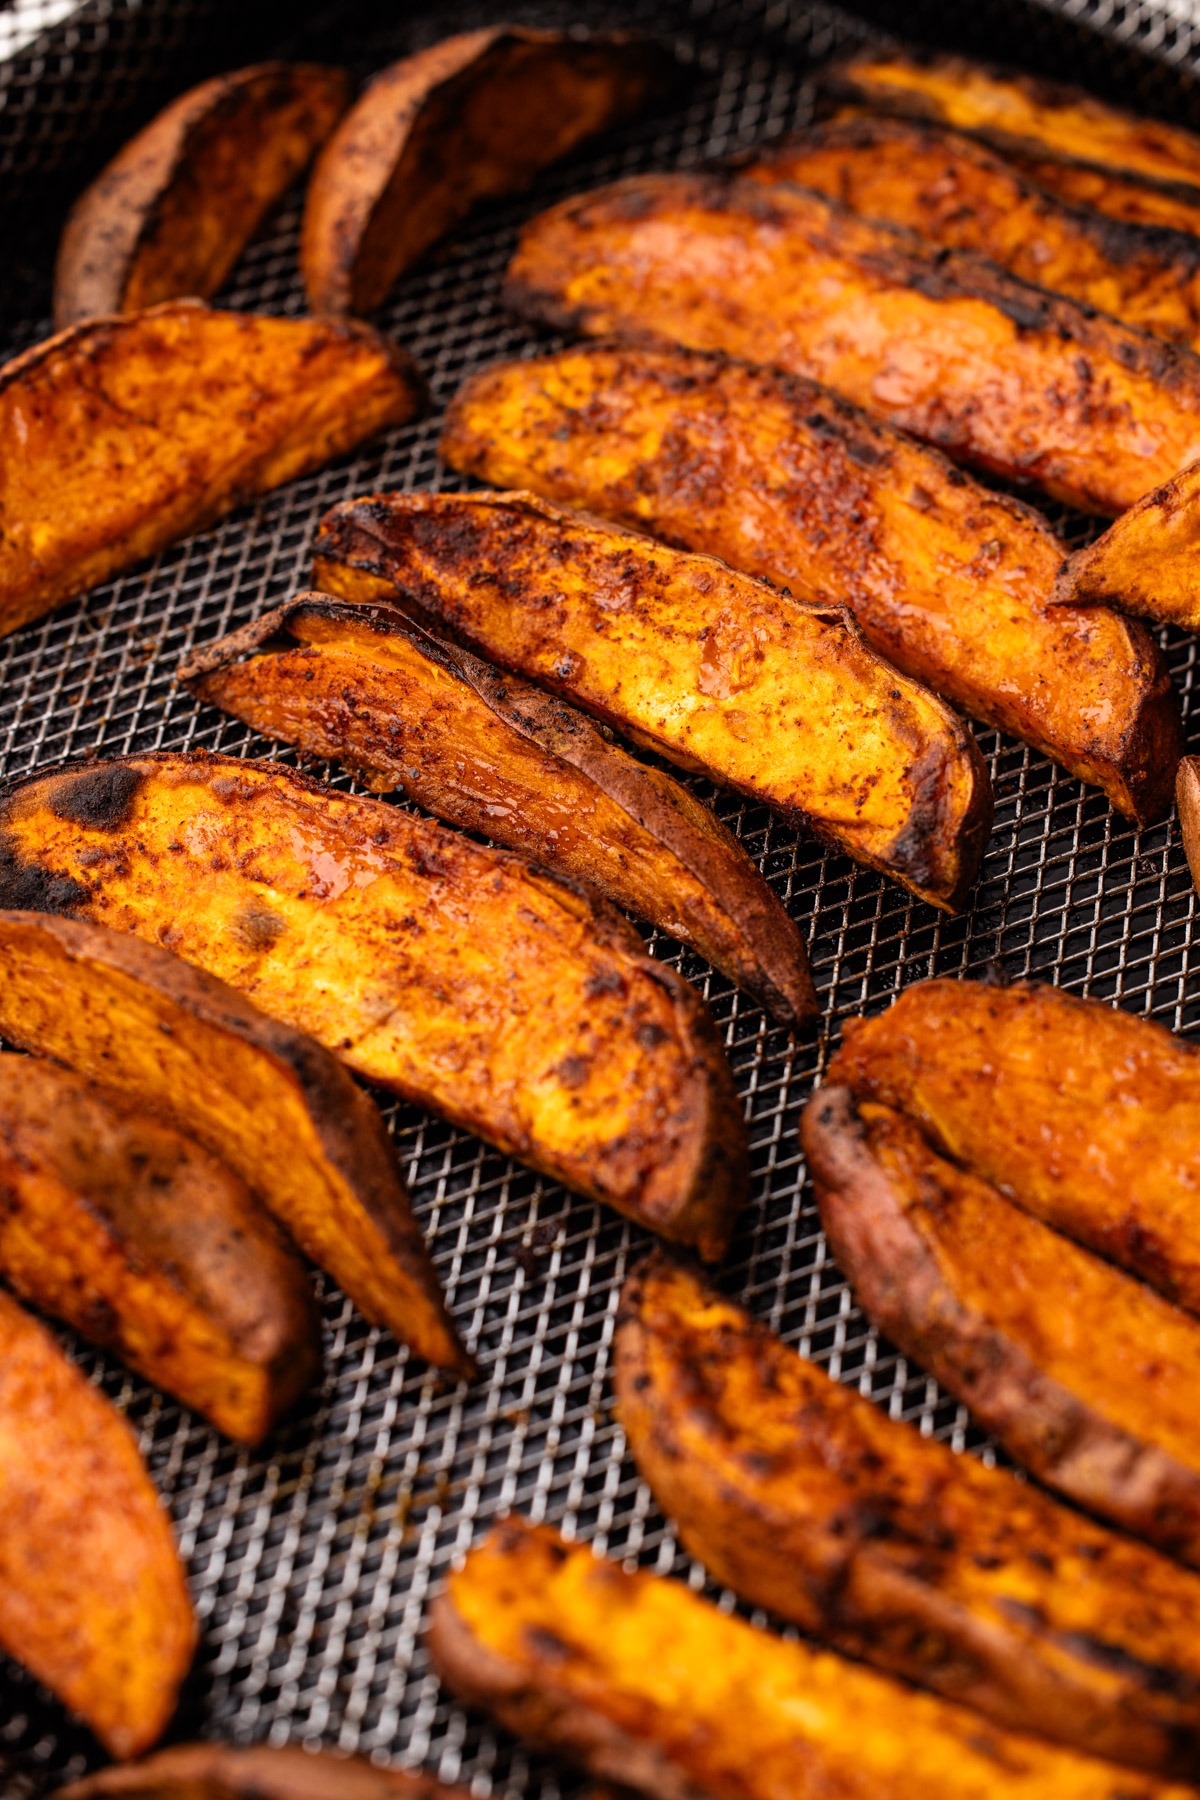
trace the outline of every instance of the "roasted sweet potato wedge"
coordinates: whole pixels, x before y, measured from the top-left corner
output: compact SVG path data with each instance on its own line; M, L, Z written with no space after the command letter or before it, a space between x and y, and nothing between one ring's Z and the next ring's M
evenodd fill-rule
M230 1437L256 1444L318 1375L321 1362L319 1325L304 1269L240 1178L180 1132L110 1090L37 1058L0 1054L0 1271L21 1296L66 1322L202 1413Z
M655 1253L625 1281L615 1345L616 1411L642 1475L709 1576L838 1648L980 1711L1000 1724L1152 1771L1187 1776L1200 1768L1200 1579L1143 1546L1085 1520L1032 1487L891 1421L878 1407L798 1355L678 1260Z
M1152 182L1084 163L1056 160L1011 149L1005 151L1005 158L1043 189L1074 206L1090 208L1114 219L1150 227L1159 227L1196 236L1200 235L1200 189L1184 184Z
M307 164L346 107L349 83L343 70L275 61L218 76L181 95L124 146L75 204L64 228L55 272L54 321L59 329L96 315L137 310L183 296L208 297L217 292L268 213Z
M104 1797L142 1796L144 1800L468 1800L467 1789L446 1787L431 1776L383 1768L361 1757L346 1757L333 1752L308 1752L296 1746L274 1747L264 1745L245 1748L207 1742L170 1747L135 1765L110 1768L59 1791L58 1800L100 1800Z
M158 947L98 926L38 912L0 912L0 1034L11 1043L54 1057L170 1120L237 1172L310 1259L328 1271L371 1322L385 1325L427 1361L469 1375L473 1366L456 1335L377 1109L333 1057L310 1038L266 1016L232 988ZM91 786L77 787L78 823L100 824L123 804L133 784L120 768L107 768Z
M941 1151L999 1188L1028 1211L1138 1275L1179 1304L1200 1313L1200 1221L1195 1191L1200 1175L1200 1051L1153 1022L1043 984L994 985L942 978L913 984L881 1016L849 1021L827 1079L911 1116Z
M314 756L341 760L378 793L402 788L430 812L522 853L539 865L583 883L694 946L787 1023L809 1026L818 1009L801 933L730 832L678 782L636 760L565 703L432 635L397 611L350 606L313 593L280 608L190 658L178 675L199 697Z
M526 495L392 494L341 503L323 519L314 552L318 585L354 601L399 599L481 649L492 661L532 677L674 761L765 802L936 905L956 909L974 879L992 817L987 773L971 736L942 702L880 661L838 611L803 605L709 557L689 556Z
M1200 758L1186 757L1180 762L1176 785L1176 793L1183 843L1194 885L1200 893Z
M510 1729L654 1800L888 1800L1011 1800L1183 1800L1190 1791L985 1725L976 1715L800 1642L785 1642L715 1607L682 1584L648 1572L629 1573L551 1530L512 1517L474 1548L433 1605L429 1652L442 1677L464 1701L485 1707Z
M1130 507L1099 538L1070 556L1060 573L1056 590L1059 601L1072 607L1110 601L1126 611L1194 631L1200 628L1200 464L1193 464Z
M498 852L381 802L333 792L281 766L220 757L165 755L78 766L21 781L0 802L0 895L157 941L236 987L267 1013L317 1038L365 1077L436 1110L566 1184L713 1258L722 1255L746 1187L746 1147L741 1111L712 1020L698 995L677 974L645 957L638 937L619 915Z
M0 369L0 438L22 450L0 462L0 633L11 631L258 495L339 455L384 426L408 420L422 404L419 377L402 351L359 324L235 314L177 301L139 314L81 323L24 353Z
M936 452L875 421L805 378L676 347L584 345L546 357L492 366L471 378L449 407L440 452L452 465L506 487L526 487L555 502L583 506L684 548L711 553L804 599L847 605L871 645L898 667L975 716L1019 736L1103 791L1122 812L1144 821L1157 817L1169 806L1171 775L1181 750L1178 704L1160 651L1151 634L1098 607L1070 610L1049 604L1064 553L1060 540L1030 508L982 488Z
M301 265L309 301L315 312L368 312L380 305L400 275L480 201L522 190L538 172L567 155L586 139L633 116L666 82L674 62L655 43L629 35L577 36L504 24L452 36L387 68L374 79L329 140L317 163L310 182L302 230Z
M885 1106L855 1099L848 1087L826 1086L815 1095L803 1114L802 1137L825 1229L836 1257L873 1322L972 1410L979 1422L1037 1477L1098 1514L1195 1566L1200 1566L1200 1429L1194 1400L1200 1375L1200 1323L1142 1284L1024 1212L981 1179L939 1156L911 1120Z
M1127 323L1193 349L1200 347L1200 238L1124 223L1066 204L1043 191L987 146L939 126L894 119L860 118L815 126L743 167L739 173L767 184L786 182L814 188L862 216L908 228L932 243L985 256L1021 279L1079 300Z
M778 366L820 381L871 412L964 460L1088 510L1114 515L1200 457L1200 357L1012 277L978 256L934 249L899 228L859 218L812 190L693 173L639 176L569 200L532 221L524 233L505 285L508 303L527 318L594 336L647 334Z
M135 1756L150 1747L166 1728L195 1645L195 1624L172 1532L125 1420L66 1358L47 1332L7 1296L0 1292L0 1646L28 1668L89 1726L113 1756Z

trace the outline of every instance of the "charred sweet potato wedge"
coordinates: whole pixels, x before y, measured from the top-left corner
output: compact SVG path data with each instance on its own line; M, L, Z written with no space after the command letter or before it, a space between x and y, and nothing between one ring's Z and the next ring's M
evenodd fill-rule
M1031 484L1084 510L1114 515L1200 457L1200 357L1012 277L978 256L935 249L900 229L859 217L812 190L709 175L657 174L636 177L564 202L527 225L506 281L507 303L526 318L593 336L646 334L781 367L821 382L880 418L995 474Z
M625 1283L615 1343L614 1383L617 1414L638 1467L689 1549L714 1579L857 1658L936 1691L1006 1726L1156 1772L1188 1776L1200 1763L1200 1655L1193 1623L1200 1614L1200 1579L1140 1544L1092 1524L1032 1487L892 1421L858 1392L829 1378L677 1260L657 1253L641 1262Z
M123 147L74 205L64 229L55 272L54 321L58 329L97 315L133 311L185 296L207 298L218 291L271 208L281 198L328 135L348 102L348 80L343 70L275 61L220 75L181 95Z
M510 1516L469 1553L433 1606L428 1645L436 1668L460 1699L484 1707L509 1729L653 1800L843 1800L1000 1800L1168 1800L1184 1800L1189 1791L986 1725L975 1714L800 1642L786 1642L719 1609L681 1584L647 1571L630 1573L543 1527Z
M538 865L583 883L694 946L789 1025L809 1026L818 1007L801 933L730 832L677 781L640 763L565 703L430 634L397 611L350 606L313 593L281 607L192 657L178 673L195 694L271 736L355 769L374 792L402 789L433 814L518 851Z
M310 181L302 230L301 266L310 305L321 313L369 312L381 304L399 276L467 215L477 202L522 190L542 170L566 156L583 141L630 118L665 86L674 61L654 43L627 34L578 36L505 24L455 35L396 63L377 75L335 131L319 158Z
M321 1362L319 1325L304 1269L240 1178L195 1143L118 1094L38 1058L0 1054L0 1270L18 1294L64 1321L200 1412L230 1437L256 1444L318 1375Z
M449 1787L427 1775L383 1768L361 1757L346 1757L334 1752L309 1752L297 1746L277 1747L263 1745L246 1748L207 1742L168 1747L136 1765L108 1768L60 1791L58 1800L100 1800L104 1797L142 1796L144 1800L469 1800L466 1789Z
M1176 793L1183 843L1194 885L1200 892L1200 759L1186 756L1180 763L1177 778Z
M1196 632L1200 626L1200 466L1194 463L1130 507L1095 541L1070 555L1060 573L1055 596L1071 607L1109 600L1126 611Z
M310 1259L329 1272L370 1321L386 1326L427 1361L462 1375L474 1367L456 1335L379 1112L333 1056L304 1034L267 1017L235 990L160 947L100 926L35 912L0 912L0 1033L7 1041L58 1060L170 1121L234 1169ZM112 766L76 790L76 823L102 828L105 818L118 818L134 781Z
M1200 1173L1200 1051L1156 1023L1043 984L994 985L942 978L913 984L881 1016L849 1021L827 1079L912 1117L940 1151L993 1184L1034 1215L1131 1271L1189 1310L1200 1313L1200 1222L1194 1197Z
M522 494L391 494L342 503L325 515L314 550L316 578L321 588L357 602L398 599L478 648L493 662L531 677L672 760L766 803L936 905L956 909L974 880L992 817L987 774L972 737L944 704L880 660L838 610L804 605L710 557L688 555Z
M1121 221L1200 237L1200 189L1186 184L1151 182L1087 164L1056 160L1012 150L1006 152L1006 160L1046 191L1076 207L1087 208Z
M829 1243L872 1322L962 1401L1011 1454L1047 1485L1183 1561L1200 1567L1200 1433L1194 1396L1200 1375L1200 1323L1156 1293L1022 1210L986 1182L937 1154L912 1121L887 1106L856 1100L848 1087L826 1086L810 1101L802 1118L802 1139Z
M1161 652L1150 633L1099 607L1071 610L1050 604L1064 553L1060 540L1029 507L984 489L944 459L801 377L677 347L586 345L482 370L461 389L447 412L440 453L451 465L504 487L526 487L557 503L578 505L773 582L806 601L833 601L850 609L869 644L899 669L984 721L1017 735L1107 794L1118 810L1145 822L1169 806L1172 773L1182 748L1177 702Z
M443 1114L564 1183L715 1259L726 1246L746 1185L746 1143L741 1111L711 1017L686 981L643 955L639 938L617 913L497 852L385 803L337 793L276 764L166 754L69 768L19 782L0 800L0 902L18 899L158 942L238 989L265 1012L325 1044L362 1076Z
M149 1749L169 1722L196 1643L195 1623L169 1522L144 1467L129 1427L104 1396L70 1363L47 1332L10 1298L0 1292L0 1647L29 1669L89 1726L114 1757L130 1757Z

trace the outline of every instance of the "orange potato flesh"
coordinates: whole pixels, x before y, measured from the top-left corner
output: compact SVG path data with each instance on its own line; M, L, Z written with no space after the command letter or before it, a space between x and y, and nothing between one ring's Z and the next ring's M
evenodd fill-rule
M1193 631L1200 629L1200 464L1193 464L1129 508L1098 539L1071 555L1059 575L1056 598L1068 606L1112 601L1123 610Z
M261 1745L245 1748L208 1742L168 1747L137 1765L106 1769L60 1791L58 1800L101 1800L101 1796L142 1796L144 1800L470 1800L466 1789L448 1787L427 1775L384 1768L362 1757L346 1757L331 1751L310 1752L297 1746L276 1747Z

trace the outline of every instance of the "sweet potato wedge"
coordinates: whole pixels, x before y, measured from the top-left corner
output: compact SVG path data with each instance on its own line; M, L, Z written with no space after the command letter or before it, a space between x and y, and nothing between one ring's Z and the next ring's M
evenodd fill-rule
M881 1016L849 1021L827 1079L915 1118L937 1149L993 1184L1034 1215L1133 1272L1179 1304L1200 1313L1200 1226L1195 1197L1200 1171L1200 1051L1156 1023L1046 985L1018 984L1006 987L942 978L913 984Z
M523 494L393 494L342 503L325 515L314 551L317 584L355 602L398 598L483 651L491 661L534 678L669 758L768 804L936 905L957 909L975 877L991 820L991 788L974 740L945 705L878 659L840 612L801 604L709 557L686 555Z
M1057 160L1009 149L1005 158L1041 188L1074 206L1088 208L1116 220L1200 236L1200 189L1186 184L1152 182L1084 163Z
M584 345L551 356L492 366L471 377L448 409L440 453L452 465L504 487L526 487L559 504L577 504L684 548L706 552L807 599L849 606L869 643L894 665L974 715L1020 737L1106 793L1119 810L1142 821L1159 817L1169 804L1171 776L1181 750L1178 705L1162 655L1151 634L1098 607L1074 611L1050 604L1064 549L1046 523L1024 505L982 488L932 450L875 421L804 378L675 347Z
M181 95L124 146L73 206L60 243L54 282L54 322L59 329L96 315L133 311L184 296L207 298L217 292L270 210L305 167L347 106L349 81L341 69L273 61L218 76Z
M396 63L377 75L331 137L312 172L302 229L301 266L310 306L321 313L369 312L381 304L400 275L480 201L523 190L538 172L567 155L585 140L635 115L665 83L674 62L655 43L626 34L585 37L504 24L455 35Z
M1111 601L1123 610L1194 631L1200 628L1200 464L1192 464L1130 507L1095 541L1070 555L1059 574L1055 598L1071 607Z
M802 1138L827 1237L869 1317L971 1409L978 1421L1039 1479L1098 1514L1193 1566L1200 1566L1200 1429L1194 1400L1200 1375L1200 1323L1150 1289L1018 1208L985 1182L938 1155L911 1120L885 1106L855 1099L848 1087L826 1086L810 1101L802 1118Z
M1152 1771L1186 1777L1200 1767L1199 1579L1138 1543L1094 1525L1032 1487L892 1421L879 1408L796 1353L678 1260L657 1253L643 1260L625 1282L615 1343L614 1382L617 1414L641 1473L710 1577L851 1655L926 1686L1006 1726Z
M0 1270L19 1295L64 1321L197 1410L228 1435L246 1443L259 1442L320 1372L320 1330L305 1271L240 1178L196 1144L115 1092L35 1057L0 1054Z
M134 1756L151 1747L166 1727L194 1649L196 1632L187 1589L169 1524L124 1419L66 1358L47 1332L7 1296L0 1292L0 1644L87 1723L113 1756Z
M470 1552L433 1605L428 1645L437 1670L462 1700L485 1707L510 1729L654 1800L860 1800L1061 1800L1183 1800L1190 1791L985 1725L975 1714L800 1642L785 1642L719 1609L681 1584L646 1571L631 1574L545 1527L510 1517Z
M745 1131L737 1095L709 1013L686 981L643 955L639 938L619 915L498 852L379 801L336 793L277 765L206 756L160 755L69 768L16 783L0 803L0 895L155 940L239 989L267 1013L323 1042L361 1075L441 1113L552 1176L715 1259L726 1246L746 1185Z
M870 412L964 460L1090 511L1115 515L1200 456L1200 357L1023 282L975 255L934 249L900 229L856 217L812 190L704 175L654 173L570 199L529 223L510 267L505 294L512 309L536 321L594 336L646 334L778 366L822 382Z
M1183 233L1151 230L1068 205L1044 192L987 146L943 127L895 119L859 118L816 126L750 162L738 172L766 184L787 182L815 189L862 216L905 227L934 244L984 255L1021 279L1081 301L1129 324L1195 350L1200 346L1200 239Z
M313 593L303 596L189 658L178 674L195 694L269 735L352 767L376 793L402 788L431 813L520 852L542 867L583 883L694 946L786 1023L808 1027L819 1010L799 930L737 842L708 809L670 777L637 761L566 704L425 631L398 611L349 606Z
M411 418L421 405L420 379L402 351L363 325L235 314L177 301L142 313L81 323L27 351L0 369L0 437L23 448L0 463L0 633L11 631L258 495L322 464L384 427Z
M384 1124L374 1105L329 1053L303 1034L268 1018L235 990L158 947L95 925L33 912L0 912L0 1034L10 1042L57 1059L168 1119L237 1172L309 1258L328 1271L371 1322L385 1325L427 1361L467 1376L474 1368L451 1323ZM85 819L103 821L109 803L120 809L123 774L110 770L76 790Z
M101 1800L105 1797L142 1796L144 1800L468 1800L467 1789L449 1787L427 1775L383 1768L361 1757L347 1757L331 1751L309 1752L297 1746L277 1747L263 1745L246 1748L207 1742L168 1747L138 1764L108 1768L60 1791L56 1800Z
M1194 884L1200 893L1200 765L1200 760L1195 757L1184 757L1179 766L1176 785L1176 797L1185 852Z

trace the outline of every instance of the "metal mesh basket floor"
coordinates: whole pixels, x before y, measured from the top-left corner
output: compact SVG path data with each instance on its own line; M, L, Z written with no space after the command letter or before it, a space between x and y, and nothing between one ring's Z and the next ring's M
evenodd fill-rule
M486 1371L474 1388L448 1390L323 1283L326 1383L260 1455L236 1450L177 1404L77 1345L82 1364L128 1413L175 1520L203 1632L176 1733L330 1744L471 1781L479 1794L555 1796L566 1778L445 1701L420 1642L426 1603L454 1556L507 1507L549 1518L607 1550L701 1582L635 1472L610 1411L609 1358L619 1284L641 1234L437 1121L390 1102L385 1107L452 1308ZM951 922L752 807L695 783L741 837L808 933L825 1015L817 1042L798 1046L695 956L652 934L650 948L702 986L723 1031L751 1127L753 1195L721 1281L800 1348L922 1430L990 1456L964 1412L873 1333L825 1251L797 1143L797 1118L844 1019L927 974L1033 974L1187 1029L1200 1021L1193 985L1194 900L1176 825L1136 833L1101 798L1010 739L979 733L997 792L997 824L968 916ZM811 61L861 42L876 28L834 8L695 4L670 22L684 32L696 80L677 108L545 178L531 197L482 213L437 260L407 280L381 319L428 373L436 405L428 419L290 487L0 644L0 773L85 754L204 746L240 754L274 752L174 687L171 674L182 655L306 585L311 537L325 507L360 490L454 485L437 460L438 411L469 370L546 346L502 313L497 288L521 219L561 195L629 172L719 157L805 120ZM1110 35L1089 40L1087 70L1114 92L1126 68L1140 104L1190 117L1189 67L1200 66L1200 34L1167 5L1022 7L981 0L968 46L1002 55L1017 20L1021 60L1059 74L1074 55L1084 14ZM39 1793L99 1760L93 1745L20 1670L0 1665L0 1788L14 1796ZM294 198L243 260L225 303L279 312L300 312ZM361 71L478 15L445 7L406 28L325 21L300 46L339 54ZM6 354L45 333L49 241L30 250L29 303L4 320ZM909 30L928 41L967 41L952 0L909 11ZM1190 711L1196 645L1170 636L1170 665ZM1084 541L1094 525L1056 514L1071 542Z

